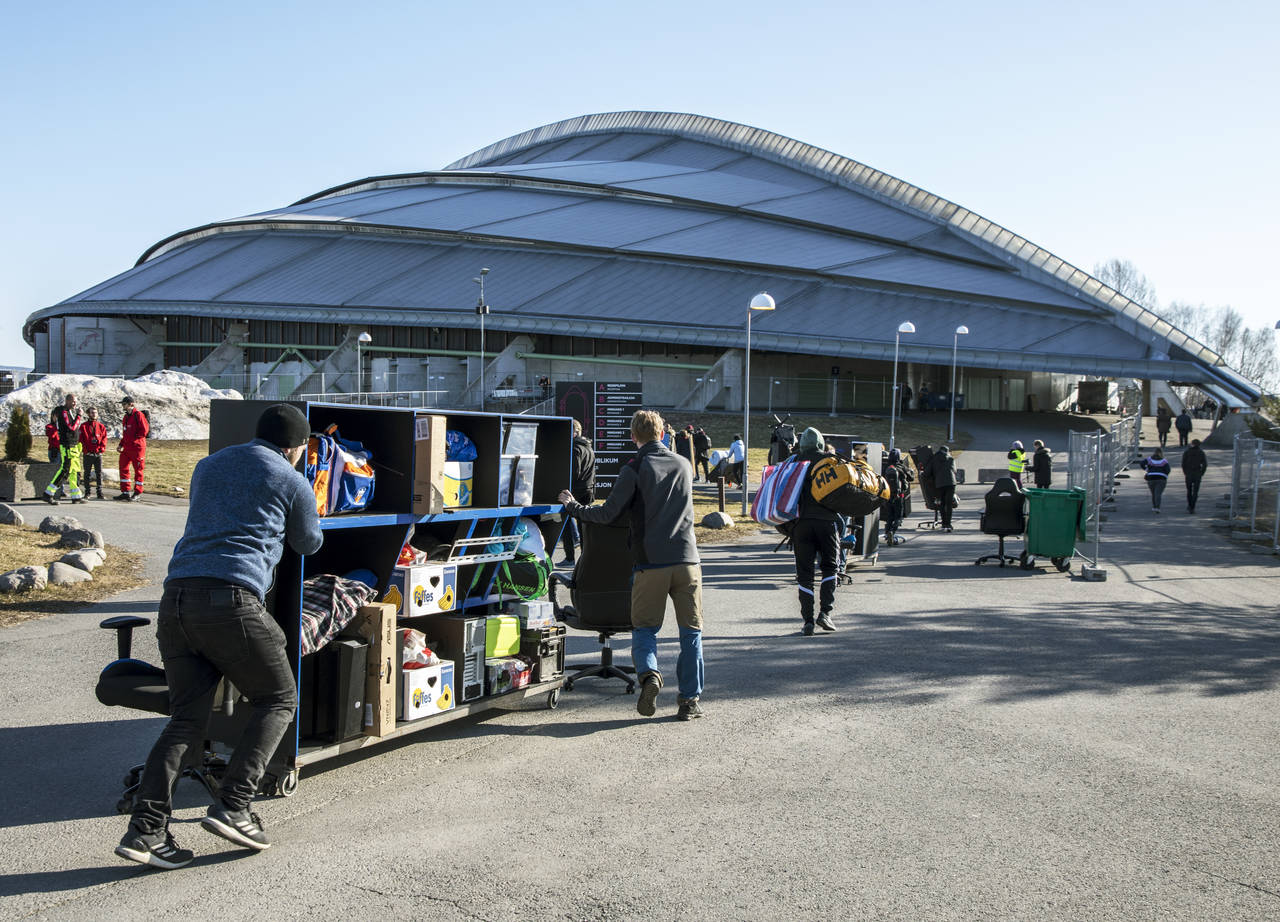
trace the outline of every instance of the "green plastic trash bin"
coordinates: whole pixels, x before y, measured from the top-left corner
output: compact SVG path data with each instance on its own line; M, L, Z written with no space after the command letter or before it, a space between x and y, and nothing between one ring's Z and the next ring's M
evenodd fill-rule
M1031 488L1024 490L1028 500L1028 512L1025 548L1021 556L1021 566L1025 569L1033 568L1036 557L1049 557L1058 570L1064 572L1070 569L1070 561L1075 552L1075 540L1084 538L1084 508L1086 491L1080 488L1060 489L1042 489Z

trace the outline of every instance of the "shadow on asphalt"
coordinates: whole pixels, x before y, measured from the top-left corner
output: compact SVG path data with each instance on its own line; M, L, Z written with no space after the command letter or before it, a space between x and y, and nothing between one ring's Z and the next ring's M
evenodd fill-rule
M118 859L114 864L46 872L15 874L0 874L0 896L9 896L27 893L49 893L79 890L130 879L142 875L165 872ZM189 867L211 866L254 854L243 849L208 854L197 854ZM184 838L180 824L174 822L173 829L180 845L186 846L196 834L209 837L194 824ZM114 846L102 845L108 855ZM121 835L125 831L122 824Z

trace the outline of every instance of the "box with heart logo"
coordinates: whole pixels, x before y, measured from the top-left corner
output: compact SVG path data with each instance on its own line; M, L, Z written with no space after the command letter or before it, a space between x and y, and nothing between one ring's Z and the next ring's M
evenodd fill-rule
M456 700L454 689L454 664L449 661L442 661L436 665L403 670L401 676L400 718L409 721L430 716L453 708Z
M389 582L389 587L382 601L397 605L397 615L400 619L421 617L451 611L457 607L457 569L455 565L427 564L408 566L398 566L393 569Z

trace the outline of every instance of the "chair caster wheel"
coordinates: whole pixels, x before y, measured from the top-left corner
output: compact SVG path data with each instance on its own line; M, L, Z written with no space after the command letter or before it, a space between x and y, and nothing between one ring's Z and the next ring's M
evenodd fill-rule
M626 690L626 694L633 694L635 691L635 683L628 683Z
M555 689L550 691L547 698L547 708L553 710L558 707L560 694L560 689Z
M297 792L299 784L299 774L296 769L286 773L284 776L279 779L275 787L275 793L279 796L287 798L292 796Z
M571 691L574 686L573 679L567 679L562 686L565 691Z

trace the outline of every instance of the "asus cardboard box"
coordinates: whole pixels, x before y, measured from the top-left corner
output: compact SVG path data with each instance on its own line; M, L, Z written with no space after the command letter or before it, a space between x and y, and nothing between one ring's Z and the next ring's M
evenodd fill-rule
M368 642L364 704L362 728L364 735L376 737L383 736L395 729L396 713L397 680L400 673L396 634L396 606L384 603L373 603L360 608L347 630L353 632Z
M415 418L414 478L412 496L412 511L415 516L442 513L446 505L444 483L446 435L446 417L437 415L417 414Z

